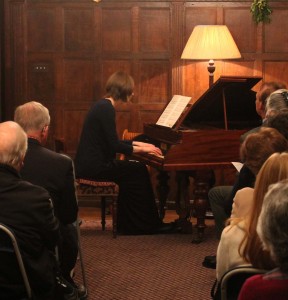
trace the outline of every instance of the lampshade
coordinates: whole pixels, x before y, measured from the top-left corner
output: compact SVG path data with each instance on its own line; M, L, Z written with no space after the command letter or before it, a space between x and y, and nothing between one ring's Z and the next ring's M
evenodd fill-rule
M231 34L226 25L199 25L194 27L194 29L188 40L181 57L183 59L193 59L197 60L204 59L232 59L241 58L241 55L235 42Z

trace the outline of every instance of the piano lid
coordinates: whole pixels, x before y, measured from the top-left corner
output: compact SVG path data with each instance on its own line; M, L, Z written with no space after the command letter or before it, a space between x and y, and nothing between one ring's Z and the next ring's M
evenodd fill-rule
M256 111L255 105L256 93L250 89L257 84L262 78L260 77L223 76L222 76L193 104L190 106L177 122L174 129L196 128L205 128L240 129L247 129L259 126L262 121Z

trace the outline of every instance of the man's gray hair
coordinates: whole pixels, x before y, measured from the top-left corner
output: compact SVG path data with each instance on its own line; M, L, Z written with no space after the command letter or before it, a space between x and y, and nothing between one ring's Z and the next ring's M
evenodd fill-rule
M282 271L288 272L288 180L285 180L269 186L269 189L265 196L260 216L259 217L257 227L257 232L265 248L269 250L271 254L275 261Z
M25 131L27 133L36 131L40 131L46 126L50 124L50 117L48 109L40 103L39 102L31 101L17 107L14 114L14 121L18 123Z
M27 150L27 136L23 129L16 123L11 121L0 123L0 163L8 165L12 167L17 168L24 157Z
M266 117L270 117L282 111L288 110L288 90L286 89L279 89L270 94L266 101Z

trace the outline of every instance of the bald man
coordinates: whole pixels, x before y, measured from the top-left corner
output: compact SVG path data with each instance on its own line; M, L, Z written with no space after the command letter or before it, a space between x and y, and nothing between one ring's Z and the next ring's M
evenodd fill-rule
M20 126L15 122L9 121L0 124L0 222L12 229L15 235L22 253L23 259L35 299L48 300L54 299L55 285L55 261L54 252L55 246L59 237L59 224L54 215L52 202L50 196L46 190L38 186L33 185L21 179L19 172L22 166L27 148L27 138L26 134ZM3 279L13 278L17 278L15 271L9 264L2 261L1 263L0 286ZM0 299L6 299L5 293L11 293L15 297L20 300L20 295L17 295L17 288L10 291L5 290L1 286L0 291Z

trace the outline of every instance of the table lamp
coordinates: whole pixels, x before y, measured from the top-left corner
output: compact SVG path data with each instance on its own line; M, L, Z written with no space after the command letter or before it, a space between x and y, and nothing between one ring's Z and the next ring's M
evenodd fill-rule
M202 60L209 59L208 67L207 67L209 74L209 86L210 88L214 81L214 73L215 69L214 60L219 59L237 59L242 57L235 42L229 30L226 25L199 25L194 27L194 29L191 34L181 56L181 59Z

